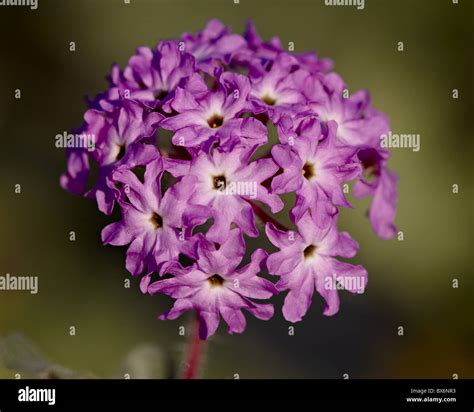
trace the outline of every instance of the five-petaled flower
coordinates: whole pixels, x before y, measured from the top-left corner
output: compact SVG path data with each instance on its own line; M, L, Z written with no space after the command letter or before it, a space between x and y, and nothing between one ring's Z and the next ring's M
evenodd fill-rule
M241 230L233 229L223 244L217 249L214 243L209 241L203 236L199 237L197 251L198 259L192 266L183 268L178 262L167 271L174 276L167 279L159 280L149 285L148 292L152 294L159 292L164 293L176 299L172 309L159 318L164 319L175 319L187 310L195 309L201 319L201 326L200 335L205 340L217 330L221 315L228 325L229 333L240 333L245 329L246 321L241 309L244 309L259 319L267 320L273 316L273 305L256 302L252 299L267 299L278 292L273 283L256 275L264 270L267 253L261 249L255 250L250 259L250 263L239 269L237 268L245 252L245 245Z
M350 258L354 256L358 249L358 245L347 232L337 232L336 217L332 218L325 228L320 228L309 211L297 223L298 233L280 231L271 224L267 224L266 233L271 242L281 250L269 256L267 264L270 273L281 276L276 286L279 291L289 290L284 302L283 313L287 320L293 322L300 321L307 311L311 303L312 296L315 289L325 300L324 314L329 316L339 312L339 298L333 280L342 280L343 285L348 284L355 287L359 285L359 289L353 288L352 292L363 293L367 280L367 271L360 265L356 266L336 260L335 256ZM344 282L344 278L352 278L350 282Z

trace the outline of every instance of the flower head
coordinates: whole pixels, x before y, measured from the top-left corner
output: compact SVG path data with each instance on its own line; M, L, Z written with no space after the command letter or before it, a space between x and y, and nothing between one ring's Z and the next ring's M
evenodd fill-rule
M342 78L332 71L332 62L310 53L286 52L277 36L265 42L250 22L243 36L234 33L220 21L213 19L199 32L160 42L156 48L140 47L122 70L115 64L109 77L110 86L90 102L79 133L96 138L94 148L67 147L67 170L61 177L61 186L72 193L96 200L99 210L109 215L116 209L122 217L102 230L103 244L127 246L125 268L134 275L139 276L142 293L165 294L175 299L173 307L159 318L171 320L192 309L200 316L201 338L206 339L214 334L222 316L230 333L241 333L246 327L243 309L260 319L268 320L273 314L273 305L265 301L280 292L287 292L283 308L284 317L292 323L301 320L308 310L315 290L324 298L324 315L334 315L339 309L338 289L362 294L367 282L367 271L361 266L342 262L336 257L353 258L359 247L347 232L340 232L337 226L339 209L353 207L346 197L351 183L353 198L373 196L367 216L375 232L384 240L394 237L398 177L388 169L390 152L381 146L380 138L389 131L388 117L372 106L368 91L359 91L350 95ZM255 242L245 242L244 236L269 241L280 250L268 256L262 248L250 248ZM285 215L297 231L288 230L279 221ZM267 272L280 278L276 285L262 277ZM98 171L94 179L94 163Z

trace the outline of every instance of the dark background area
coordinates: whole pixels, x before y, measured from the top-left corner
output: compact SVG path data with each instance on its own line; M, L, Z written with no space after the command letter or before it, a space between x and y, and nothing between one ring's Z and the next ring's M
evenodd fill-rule
M324 6L324 0L241 0L239 5L230 0L132 0L130 5L121 0L39 0L38 11L23 7L0 7L0 275L39 276L39 294L0 291L0 336L16 331L28 337L56 362L80 372L112 377L121 359L136 345L147 341L158 345L178 362L186 339L178 334L178 327L188 325L189 316L167 323L155 318L172 303L166 296L142 296L134 278L130 289L124 288L124 279L131 279L124 266L125 248L101 247L100 230L114 219L101 214L92 202L72 196L59 188L59 177L65 168L64 152L54 146L55 136L81 124L85 106L83 95L94 95L107 87L104 78L114 61L123 67L138 45L154 46L159 40L201 30L209 19L217 17L238 32L243 32L245 21L251 17L265 40L277 34L285 45L294 41L296 52L314 50L322 57L330 57L352 92L363 87L370 89L375 107L389 114L393 133L420 133L422 150L395 149L389 166L401 176L397 223L405 240L382 241L375 237L365 216L368 201L354 201L355 209L343 211L340 228L349 231L362 247L353 262L364 264L369 273L369 284L364 296L341 293L341 311L332 318L322 316L322 299L315 295L311 309L303 321L295 325L295 336L288 336L288 325L280 313L284 295L274 299L277 314L268 323L249 318L245 334L228 336L223 325L209 343L203 378L232 378L236 372L243 378L341 378L345 372L352 378L451 378L453 374L474 379L473 275L472 242L472 145L473 1L461 0L454 6L451 0L365 0L365 8ZM0 368L0 377L12 377L12 371ZM69 241L69 231L76 231L76 242ZM69 52L69 42L76 42L76 52ZM404 52L397 51L397 42L404 41ZM459 89L459 99L452 99L452 89ZM76 336L69 336L69 326L76 326ZM21 89L22 98L14 99L15 89ZM452 194L452 184L459 185L459 194ZM397 327L404 326L404 336L397 335ZM21 184L21 194L15 194L15 184ZM459 288L452 288L453 279L459 279Z

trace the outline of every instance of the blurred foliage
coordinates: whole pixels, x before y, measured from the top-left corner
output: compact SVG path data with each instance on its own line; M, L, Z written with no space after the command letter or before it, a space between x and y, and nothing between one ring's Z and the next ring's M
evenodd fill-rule
M0 377L5 378L29 378L33 379L37 378L41 379L78 378L86 377L54 363L53 363L45 357L39 348L22 335L17 333L13 333L4 337L0 337Z
M45 379L81 379L100 378L153 379L173 378L175 374L173 362L167 353L162 350L158 345L149 343L137 345L128 353L120 363L115 374L111 376L99 376L86 372L76 372L50 361L35 344L19 333L14 332L4 337L0 337L0 378Z

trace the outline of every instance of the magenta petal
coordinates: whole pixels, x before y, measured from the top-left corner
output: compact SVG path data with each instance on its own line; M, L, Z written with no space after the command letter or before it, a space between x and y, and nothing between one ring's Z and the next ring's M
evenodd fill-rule
M308 310L311 304L311 300L314 290L314 281L312 277L308 276L301 286L297 289L291 289L288 293L285 299L283 307L283 314L286 320L292 322L296 322L301 321L303 317Z
M199 335L201 339L206 340L215 333L219 324L220 320L220 315L216 312L211 312L199 311L200 320L200 324Z
M193 308L192 304L189 300L185 299L178 299L174 304L171 310L163 314L158 317L162 320L173 320L177 318L183 314L185 312Z
M372 203L369 210L369 219L377 235L383 239L391 239L396 235L397 231L394 221L396 213L396 204L398 196L397 187L398 177L393 173L387 170L382 172L376 189Z
M116 246L120 246L128 244L132 241L132 234L128 231L126 226L121 222L116 222L109 225L102 230L102 242L105 244L110 244Z
M242 333L246 326L246 321L244 316L241 310L228 308L221 308L220 312L223 318L228 325L228 330L229 334L238 333Z
M256 304L252 307L247 307L246 310L247 310L253 315L257 318L263 320L268 320L273 316L274 312L274 308L272 304Z

